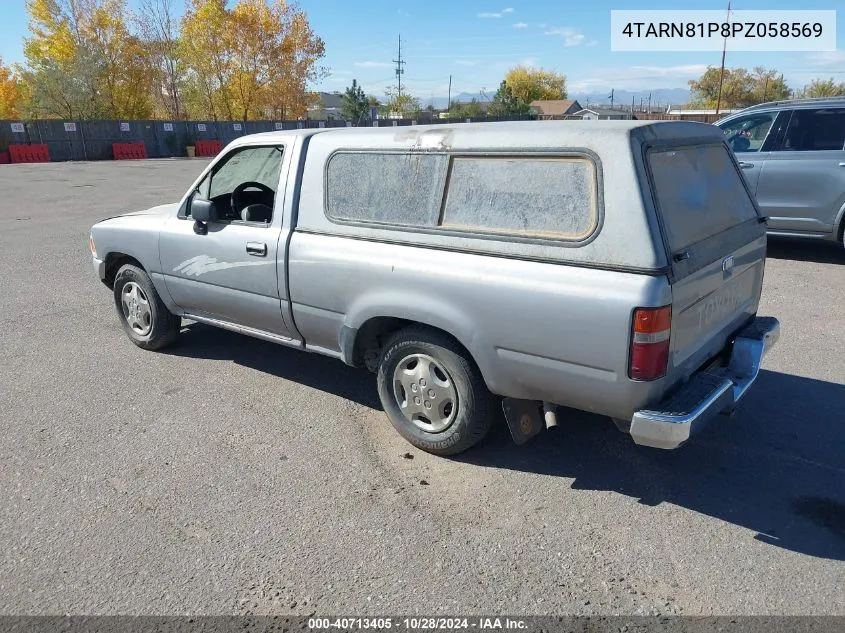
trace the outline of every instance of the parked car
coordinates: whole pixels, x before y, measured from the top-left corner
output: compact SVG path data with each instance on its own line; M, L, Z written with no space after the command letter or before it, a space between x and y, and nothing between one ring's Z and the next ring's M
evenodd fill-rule
M742 110L717 122L730 146L737 155L743 173L763 215L768 218L769 234L834 240L842 244L845 227L845 97L781 101L765 103Z
M423 450L447 456L469 448L485 435L500 406L518 444L556 423L557 404L609 416L640 445L675 449L714 414L730 411L754 381L763 355L779 337L778 320L756 316L764 271L766 229L729 148L717 128L696 122L516 122L371 129L300 130L244 136L230 144L188 189L180 202L101 221L90 230L94 271L112 291L118 315L129 338L142 349L160 349L176 340L184 317L375 370L378 392L387 417L406 439Z

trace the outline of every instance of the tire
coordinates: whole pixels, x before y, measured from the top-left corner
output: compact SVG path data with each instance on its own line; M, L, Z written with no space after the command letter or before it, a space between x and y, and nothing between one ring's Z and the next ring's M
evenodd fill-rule
M134 344L143 349L150 350L158 350L174 342L179 334L181 326L181 318L171 313L165 306L146 272L138 266L127 264L118 269L114 284L114 296L115 306L122 326L127 335Z
M468 353L453 339L441 332L418 326L413 326L400 331L391 337L384 347L377 373L377 388L382 405L395 429L408 441L421 450L440 456L454 455L465 451L480 441L489 430L495 409L492 396L487 389L480 372Z

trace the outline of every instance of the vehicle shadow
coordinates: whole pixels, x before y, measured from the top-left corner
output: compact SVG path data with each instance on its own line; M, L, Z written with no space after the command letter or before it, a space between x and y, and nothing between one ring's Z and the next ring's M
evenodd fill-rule
M778 259L824 263L845 264L845 249L842 244L819 240L768 236L767 257Z
M671 503L754 531L758 540L808 555L845 561L845 407L845 385L763 370L733 418L719 417L681 449L669 451L639 447L605 418L569 409L559 409L559 430L542 434L521 447L514 446L504 423L497 424L482 444L452 459L468 464L574 479L572 489L610 491L636 498L645 505ZM364 370L351 368L334 359L287 348L197 323L187 326L178 343L166 352L178 356L226 360L329 393L380 411L373 375Z
M231 361L243 366L299 383L346 399L379 411L383 410L377 396L374 375L365 370L350 367L339 361L322 355L306 353L302 351L199 323L192 323L184 328L176 344L161 352L184 357Z
M648 506L667 502L753 530L760 541L812 556L845 561L845 408L845 386L764 370L733 418L719 417L686 445L671 452L636 446L630 438L596 416L567 409L559 410L559 430L541 435L519 449L513 445L505 429L497 429L481 446L457 458L467 463L575 479L571 488L610 491L636 498Z

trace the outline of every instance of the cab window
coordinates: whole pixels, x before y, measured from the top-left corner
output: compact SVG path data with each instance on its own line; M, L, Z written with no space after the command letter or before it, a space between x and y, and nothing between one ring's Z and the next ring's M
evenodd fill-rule
M283 147L277 146L263 146L237 149L224 158L200 183L194 195L198 195L214 202L219 221L228 222L255 222L269 224L272 220L275 198L279 183Z

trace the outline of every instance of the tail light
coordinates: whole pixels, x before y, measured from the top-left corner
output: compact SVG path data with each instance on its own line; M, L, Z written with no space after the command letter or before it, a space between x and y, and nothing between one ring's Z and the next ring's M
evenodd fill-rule
M659 308L639 308L634 311L629 368L630 379L645 381L654 380L665 375L668 363L670 345L671 323L671 306L666 306Z

